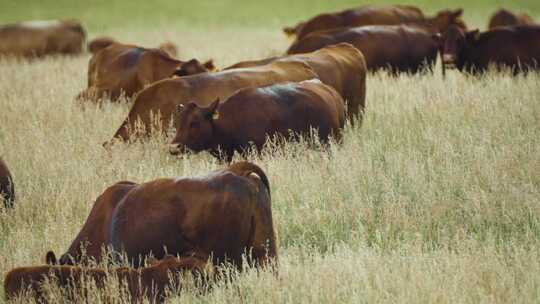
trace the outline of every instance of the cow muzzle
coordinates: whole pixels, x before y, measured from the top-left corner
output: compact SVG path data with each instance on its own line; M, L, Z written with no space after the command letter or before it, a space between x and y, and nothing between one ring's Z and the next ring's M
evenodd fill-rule
M187 152L187 150L184 145L173 143L169 145L169 152L172 156L173 155L183 154Z
M444 54L442 60L443 64L448 68L450 69L454 69L456 66L455 62L456 60L455 56L450 54Z

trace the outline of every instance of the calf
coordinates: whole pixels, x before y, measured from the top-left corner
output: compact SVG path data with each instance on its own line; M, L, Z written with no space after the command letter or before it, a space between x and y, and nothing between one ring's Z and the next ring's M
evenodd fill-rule
M56 282L59 287L66 288L71 288L77 291L86 292L92 282L97 288L104 289L108 277L118 281L121 287L124 283L130 295L132 303L143 303L146 298L152 303L164 301L167 289L182 287L181 275L189 272L204 279L206 270L210 270L206 264L206 260L195 257L185 257L179 258L167 255L163 260L158 261L147 267L136 269L125 267L108 271L97 268L84 268L73 266L44 266L16 268L7 273L4 282L4 289L5 295L8 300L28 291L32 294L36 301L41 303L46 301L46 295L41 286L47 281Z
M451 27L447 33L444 45L443 64L449 67L457 67L460 71L464 71L474 73L482 73L486 71L490 65L494 65L497 69L506 68L510 68L514 73L525 72L531 70L538 70L540 61L540 25L520 25L516 26L500 27L481 33L478 30L466 32L457 27Z
M216 156L221 149L230 162L235 151L243 152L253 144L260 151L268 138L277 135L290 139L291 135L301 135L308 136L311 128L316 129L319 139L326 143L331 135L339 139L345 120L345 111L344 102L340 95L331 87L323 84L320 80L316 79L297 83L277 84L273 86L240 90L221 104L218 100L206 108L202 108L193 103L180 107L177 120L179 124L176 136L171 145L171 154L181 152L187 148L194 151L209 150Z

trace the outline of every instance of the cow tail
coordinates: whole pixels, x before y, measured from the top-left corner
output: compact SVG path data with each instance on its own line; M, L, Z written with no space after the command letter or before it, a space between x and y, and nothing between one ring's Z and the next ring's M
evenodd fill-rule
M259 177L265 186L267 190L269 197L271 196L270 185L268 179L264 171L258 166L252 163L244 161L240 161L242 162L237 162L229 166L228 170L233 172L239 175L247 177L249 174L254 173L259 176Z

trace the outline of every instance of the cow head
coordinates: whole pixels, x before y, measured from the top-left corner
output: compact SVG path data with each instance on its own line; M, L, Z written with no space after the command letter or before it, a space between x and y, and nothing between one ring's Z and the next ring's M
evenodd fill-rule
M444 33L447 31L450 26L455 25L465 30L467 28L464 22L461 18L463 12L462 8L454 10L445 10L439 11L435 17L429 18L434 27L438 29L439 32Z
M211 71L215 69L215 67L212 60L209 60L203 64L202 64L196 59L192 59L188 61L181 64L179 68L175 71L173 75L180 76L180 77L185 76L193 75L207 72Z
M176 117L176 135L170 146L170 153L174 155L184 152L188 149L197 152L207 149L209 149L213 146L214 138L214 120L219 119L219 113L217 109L219 104L219 98L206 108L200 107L193 102L191 102L186 105L178 105Z
M451 26L448 30L445 35L444 47L442 57L443 64L450 68L454 67L459 63L461 55L466 49L474 45L478 39L480 34L478 30L470 31L467 32L457 26Z

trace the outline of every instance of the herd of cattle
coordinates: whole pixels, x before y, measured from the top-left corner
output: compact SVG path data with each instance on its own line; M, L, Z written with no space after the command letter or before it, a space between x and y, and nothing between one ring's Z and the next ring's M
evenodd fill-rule
M269 137L279 136L290 140L299 135L310 135L313 128L321 142L326 143L331 137L340 142L346 121L360 126L366 105L366 79L368 72L386 68L391 73L416 73L433 69L437 56L441 56L443 68L452 67L471 73L482 73L490 66L510 68L515 74L540 69L540 27L526 14L518 15L503 9L492 15L487 32L469 31L462 18L463 10L444 10L432 17L425 16L420 9L410 6L393 5L389 6L365 6L338 12L322 14L283 30L295 39L285 55L259 60L241 62L217 71L211 60L203 63L196 59L185 61L175 59L176 47L167 41L158 48L146 48L120 43L109 37L98 37L87 44L92 55L88 69L88 85L76 98L80 103L131 100L133 104L128 116L105 147L117 141L127 141L164 129L172 122L177 132L169 148L172 154L207 151L230 162L235 152L243 153L253 146L260 152ZM101 261L106 248L117 254L107 256L110 261L124 261L133 266L111 270L114 276L125 284L135 303L144 298L162 302L167 287L180 283L168 275L186 272L203 275L225 263L242 269L243 257L252 265L276 268L278 246L272 220L270 186L266 175L257 165L247 162L238 162L205 177L168 179L160 179L141 184L123 181L108 188L96 200L86 222L66 253L57 260L53 251L46 254L46 266L16 268L8 273L4 282L5 295L10 298L30 289L38 300L44 297L40 286L47 278L56 277L60 285L81 288L82 277L88 277L102 288L109 272L88 266ZM76 54L82 52L86 33L78 21L32 21L0 27L0 56L40 57L51 54ZM15 199L14 182L5 164L0 158L0 188L6 208L12 208Z

